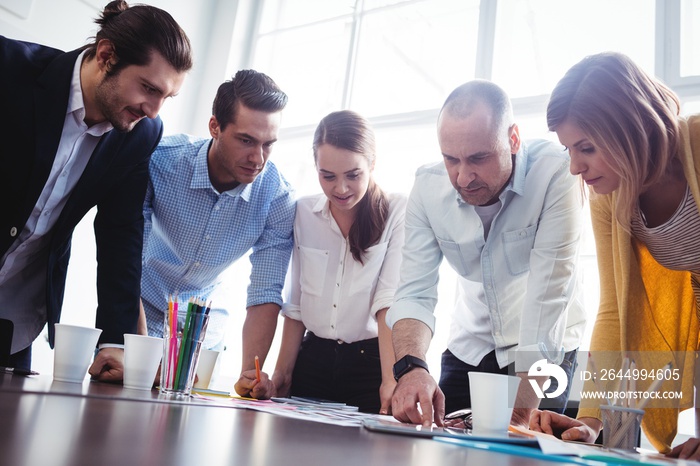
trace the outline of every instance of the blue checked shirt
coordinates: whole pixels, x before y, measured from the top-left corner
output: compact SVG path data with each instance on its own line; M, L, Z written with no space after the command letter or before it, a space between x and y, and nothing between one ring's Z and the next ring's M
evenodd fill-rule
M208 173L207 156L210 139L202 139L184 135L176 135L163 138L151 158L149 183L144 204L144 228L142 296L147 313L149 334L162 333L163 315L168 294L178 292L181 303L192 296L208 299L220 282L219 275L234 262L252 249L250 257L252 268L247 296L247 307L268 303L282 304L281 294L293 244L293 226L295 214L294 192L275 165L268 160L265 168L251 184L242 184L227 192L218 193L211 184ZM227 303L213 303L214 308Z

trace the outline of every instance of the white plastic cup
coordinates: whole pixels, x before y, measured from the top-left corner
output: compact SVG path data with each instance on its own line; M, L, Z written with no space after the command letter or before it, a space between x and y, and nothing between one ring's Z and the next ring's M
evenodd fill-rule
M198 388L207 389L209 386L219 353L218 351L211 350L202 348L200 352L198 364L196 372L197 378L194 384L194 388Z
M83 382L94 354L97 343L102 330L95 328L55 323L55 336L54 359L53 377L55 381L79 383Z
M520 381L519 377L506 375L480 372L469 372L469 376L472 416L472 433L478 433L504 435L508 430Z
M163 339L149 336L133 334L124 334L124 377L123 384L125 388L144 390L149 390L153 387L158 368L163 352Z

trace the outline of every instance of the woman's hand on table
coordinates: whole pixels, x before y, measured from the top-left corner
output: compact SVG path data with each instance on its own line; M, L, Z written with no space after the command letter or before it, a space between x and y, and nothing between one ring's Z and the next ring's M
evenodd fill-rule
M594 443L597 438L602 426L601 420L593 418L588 418L574 419L567 416L550 411L544 410L534 410L530 417L529 428L534 431L547 433L566 440L578 441L588 443Z
M274 385L265 372L260 372L260 380L258 380L256 371L255 369L242 372L237 382L235 383L234 388L236 392L239 396L260 399L268 399L275 395L276 391Z

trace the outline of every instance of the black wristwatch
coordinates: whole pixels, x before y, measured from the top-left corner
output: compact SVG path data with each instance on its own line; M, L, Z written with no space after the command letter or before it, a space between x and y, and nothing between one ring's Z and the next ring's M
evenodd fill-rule
M410 355L406 355L394 364L393 369L393 374L396 381L397 381L404 375L415 368L418 367L422 368L429 372L427 363L421 359Z

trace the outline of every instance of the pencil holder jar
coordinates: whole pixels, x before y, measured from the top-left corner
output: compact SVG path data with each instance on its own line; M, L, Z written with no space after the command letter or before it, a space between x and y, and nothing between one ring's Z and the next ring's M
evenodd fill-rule
M607 448L634 451L639 444L640 430L642 418L645 410L618 406L603 405L600 407L603 420L603 446Z
M164 325L163 342L163 356L161 369L160 392L164 394L183 396L189 396L192 390L202 344L204 340L209 319L209 315L206 309L190 302L185 311L178 311L176 305L166 313Z

